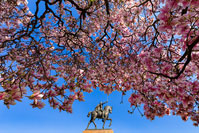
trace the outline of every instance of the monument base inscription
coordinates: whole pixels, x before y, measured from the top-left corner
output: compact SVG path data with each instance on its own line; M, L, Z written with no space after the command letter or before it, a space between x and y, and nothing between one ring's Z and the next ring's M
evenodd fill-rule
M82 132L84 133L113 133L113 130L111 129L86 129L86 130Z

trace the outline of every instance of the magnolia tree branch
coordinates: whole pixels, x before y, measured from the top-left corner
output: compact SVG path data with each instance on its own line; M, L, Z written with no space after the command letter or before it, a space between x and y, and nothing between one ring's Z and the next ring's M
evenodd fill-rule
M143 114L149 119L153 120L156 116L160 117L171 114L181 116L183 120L191 119L196 127L199 123L199 111L198 107L199 93L198 79L199 37L198 27L199 23L198 10L199 1L174 1L146 0L142 1L126 0L115 1L107 0L37 0L35 3L35 11L30 12L26 0L15 0L11 1L5 1L0 3L0 75L1 73L0 81L1 87L0 98L8 108L12 105L16 105L16 101L22 101L24 96L26 96L33 101L31 106L41 108L45 106L43 102L46 99L54 109L58 108L61 111L72 112L72 106L75 100L84 101L84 93L91 93L93 89L98 88L108 94L118 90L123 95L130 91L131 93L129 100L133 109L132 113L136 109ZM27 95L26 90L33 92L31 95Z

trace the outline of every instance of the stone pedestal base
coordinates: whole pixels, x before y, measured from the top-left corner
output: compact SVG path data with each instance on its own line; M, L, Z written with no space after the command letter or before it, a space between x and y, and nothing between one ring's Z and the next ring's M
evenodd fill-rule
M113 133L113 130L111 129L88 129L84 131L82 132L84 133Z

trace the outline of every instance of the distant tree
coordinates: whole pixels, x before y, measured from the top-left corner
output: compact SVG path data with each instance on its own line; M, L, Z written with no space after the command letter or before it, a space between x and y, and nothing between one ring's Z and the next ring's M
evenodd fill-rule
M129 101L134 109L143 104L145 116L153 121L156 115L160 117L171 114L181 116L183 120L191 119L196 127L199 123L199 29L199 0L35 0L35 12L30 12L27 0L0 0L0 75L1 73L0 82L1 86L0 98L7 107L16 104L15 101L21 101L24 96L26 96L33 100L32 106L40 108L44 106L43 100L47 100L52 107L63 111L72 112L72 105L75 100L83 101L83 92L91 92L95 88L99 87L101 91L109 94L114 91L122 92L123 96L128 91L132 92ZM27 91L33 93L28 96Z

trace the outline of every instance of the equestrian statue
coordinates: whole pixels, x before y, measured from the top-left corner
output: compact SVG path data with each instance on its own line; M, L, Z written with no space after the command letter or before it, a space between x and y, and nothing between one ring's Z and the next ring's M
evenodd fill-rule
M88 124L86 129L88 129L89 126L92 121L95 126L95 129L97 129L97 127L94 121L95 121L96 118L101 119L102 119L103 125L102 129L103 128L104 130L104 127L106 120L110 120L109 128L111 126L112 120L113 119L109 118L109 113L112 113L112 107L110 106L105 106L103 110L103 106L106 102L107 103L107 101L105 102L100 102L95 108L95 110L88 113L87 117L89 117L91 113L91 118Z

